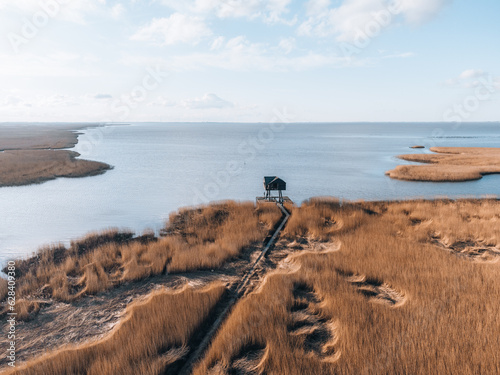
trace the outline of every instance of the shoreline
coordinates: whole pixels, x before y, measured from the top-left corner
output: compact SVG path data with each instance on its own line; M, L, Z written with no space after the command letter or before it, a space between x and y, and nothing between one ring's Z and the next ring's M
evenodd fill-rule
M20 260L25 261L37 256L38 252L44 249L61 245L67 247L72 243L95 233L105 232L109 230L117 230L121 232L133 232L135 236L140 237L140 233L145 233L151 230L151 225L146 226L139 229L131 229L131 226L125 225L115 226L117 225L111 225L106 227L96 228L65 239L55 239L51 241L42 242L35 244L30 247L16 248L11 248L12 257L0 255L0 278L5 275L2 270L8 260ZM458 197L436 196L432 198L426 197L413 197L378 200L368 200L364 199L352 200L343 199L335 197L326 197L324 196L312 197L301 202L294 202L294 205L306 204L308 201L320 199L338 203L341 208L344 205L365 203L379 205L402 204L406 203L445 202L476 201L481 201L500 200L500 196L493 194L485 194L479 197L473 196L462 196ZM180 210L188 210L224 202L224 200L206 203L199 206L182 206L178 208L170 214ZM165 223L159 221L155 224L159 228ZM250 200L246 201L237 201L249 203L253 201ZM8 249L0 249L1 252Z
M78 143L78 138L83 130L103 126L99 124L87 124L78 126L62 125L18 125L0 124L0 187L23 186L42 183L62 177L69 178L83 178L102 174L114 168L110 165L102 162L79 159L80 154L72 150Z
M417 204L422 203L426 204L431 203L435 204L440 203L480 202L499 201L500 197L493 194L478 197L468 196L453 198L445 196L437 196L433 198L415 198L384 200L348 200L325 196L311 197L298 204L295 202L290 203L291 206L295 207L317 201L331 203L337 205L341 208L346 206L357 205L373 205L381 207L399 204ZM24 255L20 255L10 259L16 261L29 261L38 257L38 253L49 248L60 247L60 246L67 247L97 233L106 233L110 231L124 233L131 233L131 240L137 240L145 236L158 238L162 238L162 228L157 231L153 231L150 227L146 227L141 230L134 230L126 226L110 226L103 228L95 228L85 233L65 240L56 240L38 244L36 248L30 250ZM210 207L226 203L245 204L258 204L251 200L244 201L226 200L219 200L196 206L182 206L169 213L170 217L179 212L183 212L198 211ZM0 264L0 274L3 273L4 264ZM158 222L159 227L166 223L164 222Z
M398 158L405 161L422 163L418 165L399 165L385 173L389 177L397 180L427 182L463 182L479 180L487 175L496 174L500 174L500 148L462 147L430 147L431 154L409 154L399 155Z

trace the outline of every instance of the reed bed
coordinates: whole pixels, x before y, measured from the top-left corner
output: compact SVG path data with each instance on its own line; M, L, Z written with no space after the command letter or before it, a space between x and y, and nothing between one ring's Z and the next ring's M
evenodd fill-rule
M451 147L432 147L430 150L436 153L432 154L414 154L400 155L399 158L408 161L424 163L428 165L401 165L385 173L390 177L396 179L414 181L449 182L457 182L475 180L481 179L484 175L496 173L500 173L500 149L496 148Z
M0 277L0 301L2 301L7 297L8 289L8 281L5 279Z
M215 336L207 352L193 370L195 375L244 373L293 374L494 374L500 373L500 315L498 311L500 292L498 278L500 263L500 203L495 199L382 202L339 202L333 199L312 199L293 209L292 215L274 251L286 255L276 269L268 273L257 287L237 303ZM203 293L186 290L176 293L159 292L143 303L130 307L128 317L108 338L97 344L62 350L29 363L15 374L94 374L159 373L183 356L192 334L206 317L225 289L217 285ZM112 283L115 271L120 278L133 279L162 268L161 257L168 253L165 263L168 269L177 252L184 248L197 248L201 259L195 267L212 265L211 257L217 260L233 254L232 247L253 242L255 233L251 228L260 227L262 237L279 217L269 206L256 208L251 204L225 202L193 210L181 210L170 218L163 239L121 244L107 243L98 248L116 249L116 259L104 252L87 251L81 257L90 257L81 276L97 288L105 284L104 272ZM316 251L333 245L338 244L333 251ZM227 225L235 225L238 229L228 232ZM247 239L234 240L233 232ZM62 267L72 258L66 258L58 264ZM127 273L124 264L132 265Z
M282 268L267 277L263 286L242 300L220 330L204 359L195 370L194 374L228 374L243 363L255 373L318 374L495 374L500 372L500 316L497 312L500 301L500 285L497 281L500 263L479 261L445 249L435 242L436 233L449 239L447 243L483 241L490 247L498 248L500 237L500 204L497 200L439 201L416 201L385 203L349 203L341 205L333 201L312 200L295 209L284 234L284 238L314 241L341 241L340 251L318 254L297 250L292 254L296 267ZM382 290L394 299L393 303L375 294L374 290ZM304 288L309 297L304 299Z
M92 233L80 240L72 242L70 247L66 248L62 245L54 245L43 248L34 256L25 260L18 261L16 268L18 298L52 298L60 301L71 302L85 295L91 295L107 290L123 283L135 281L159 274L218 268L228 260L239 255L242 249L262 241L280 218L282 212L274 205L261 205L257 207L252 203L223 202L192 209L183 209L171 215L163 231L163 237L157 238L150 234L134 238L132 232L125 232L114 229L98 233Z
M93 125L82 125L75 127L64 125L41 125L1 124L0 129L0 151L5 151L0 153L0 186L15 186L40 183L60 177L83 177L96 175L104 173L112 167L107 164L93 161L78 159L79 153L71 151L57 149L72 148L78 141L78 135L77 130L86 128Z
M0 186L17 186L43 182L54 179L58 177L83 177L97 175L103 173L112 168L107 164L93 161L78 159L79 154L73 151L59 150L8 150L0 154Z
M11 375L35 375L42 374L61 375L68 374L77 375L81 374L96 375L126 375L130 374L157 375L165 373L186 355L190 338L203 323L225 291L225 287L218 282L199 290L187 287L175 292L164 290L153 292L145 301L134 303L128 307L125 319L103 340L78 347L65 348L28 362L17 369L5 373Z

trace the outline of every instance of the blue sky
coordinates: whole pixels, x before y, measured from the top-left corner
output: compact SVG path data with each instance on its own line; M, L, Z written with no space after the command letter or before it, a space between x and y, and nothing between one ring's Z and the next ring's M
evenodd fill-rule
M500 121L500 24L497 19L500 12L499 0L316 0L303 1L287 0L153 0L147 1L87 0L1 0L0 5L0 121L237 121L264 122L273 120L275 111L287 111L292 121Z

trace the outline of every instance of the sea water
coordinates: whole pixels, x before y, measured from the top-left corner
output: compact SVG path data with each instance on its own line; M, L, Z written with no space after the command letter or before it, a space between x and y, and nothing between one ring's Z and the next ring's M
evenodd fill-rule
M252 201L263 193L262 181L264 176L278 176L287 182L286 194L297 204L313 196L333 196L347 200L389 200L441 196L456 197L477 197L500 194L500 176L489 175L478 181L455 183L407 182L389 179L384 172L407 162L397 159L398 154L428 152L430 146L500 147L500 123L443 124L439 123L399 123L243 124L219 123L134 123L126 125L113 125L85 130L74 149L87 159L106 162L115 168L102 175L83 178L62 178L37 185L0 188L0 263L11 257L28 255L43 244L68 241L82 236L91 231L112 227L127 228L139 233L147 229L159 230L171 212L181 207L228 199ZM423 145L425 149L409 149L415 145Z

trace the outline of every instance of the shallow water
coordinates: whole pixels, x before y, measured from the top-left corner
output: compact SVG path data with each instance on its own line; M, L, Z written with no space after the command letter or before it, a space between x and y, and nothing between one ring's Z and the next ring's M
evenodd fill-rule
M287 182L287 195L297 204L312 196L332 195L340 198L373 200L444 196L455 197L493 195L500 194L500 176L486 176L482 180L462 183L425 183L390 180L383 173L403 162L395 157L399 154L429 151L408 149L412 145L500 147L500 123L463 124L458 127L448 124L354 124L259 124L175 123L155 124L141 123L124 126L113 126L85 131L75 149L85 158L109 163L115 168L101 176L76 179L60 179L39 185L0 188L0 262L14 255L24 255L36 250L39 245L76 238L90 231L113 227L125 227L141 233L146 228L159 229L170 213L183 206L224 199L252 200L263 193L262 182L263 175L278 175Z

